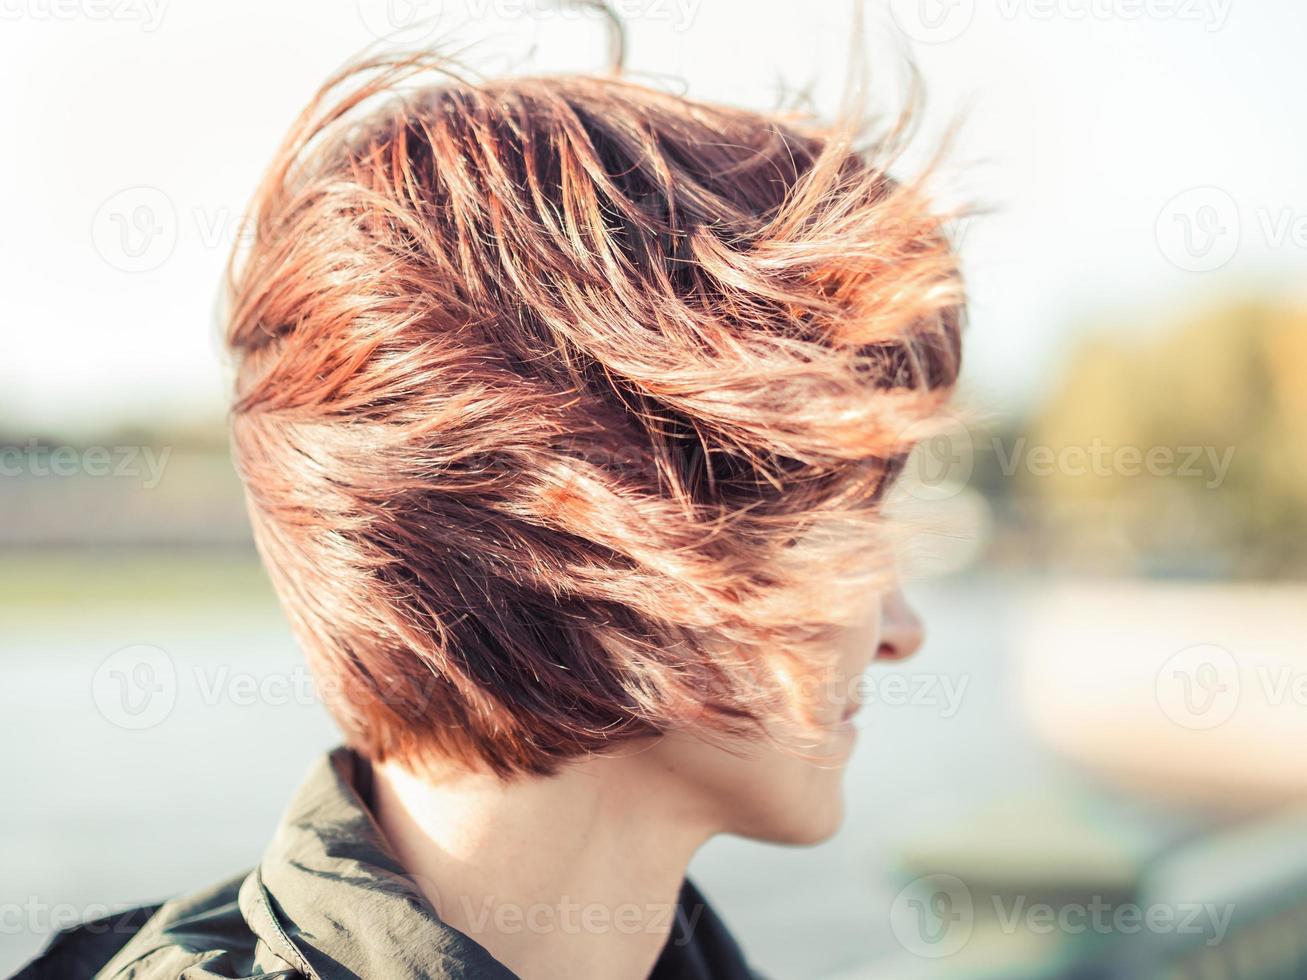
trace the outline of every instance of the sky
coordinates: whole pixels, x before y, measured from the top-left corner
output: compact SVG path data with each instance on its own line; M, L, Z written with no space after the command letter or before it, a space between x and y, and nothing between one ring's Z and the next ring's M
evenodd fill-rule
M903 95L908 63L916 63L926 87L920 155L954 123L959 130L940 178L941 201L975 201L985 212L957 229L971 300L965 384L983 408L1019 410L1053 386L1083 330L1107 318L1163 330L1188 308L1240 290L1294 291L1307 257L1307 135L1299 103L1307 85L1307 7L1293 0L871 0L863 5L872 102L892 115ZM247 197L288 124L322 79L359 50L385 36L413 43L477 41L470 60L486 72L599 70L605 62L600 24L538 0L0 0L0 133L0 415L9 434L93 431L125 422L166 423L220 417L227 393L213 321L217 286ZM823 111L835 108L849 62L854 4L847 0L612 0L629 24L628 70L702 97L766 110L782 92L809 89Z

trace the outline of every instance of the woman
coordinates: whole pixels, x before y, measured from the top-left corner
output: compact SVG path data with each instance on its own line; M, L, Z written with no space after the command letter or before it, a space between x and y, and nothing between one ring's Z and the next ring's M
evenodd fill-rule
M853 746L858 680L871 660L908 657L922 632L895 587L882 501L915 435L947 396L959 369L960 290L953 261L918 185L887 177L884 148L857 149L852 127L706 105L606 76L470 82L419 57L358 65L329 82L296 124L256 196L247 243L233 261L225 338L236 369L232 440L262 556L348 745L314 768L257 869L197 894L64 932L26 974L122 977L453 977L602 978L751 976L739 949L684 875L694 851L717 833L795 844L821 841L840 825L842 768Z

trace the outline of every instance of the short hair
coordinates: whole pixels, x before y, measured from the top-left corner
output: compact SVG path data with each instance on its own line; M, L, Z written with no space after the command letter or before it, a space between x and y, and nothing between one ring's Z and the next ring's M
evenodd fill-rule
M962 311L957 264L919 182L891 179L884 144L796 112L766 114L694 101L615 77L565 76L468 81L429 56L372 59L329 80L293 128L253 200L250 231L230 266L225 339L234 364L233 447L261 556L346 740L370 758L514 774L554 772L564 762L679 728L753 737L796 715L793 678L857 585L849 534L816 534L829 520L873 527L915 422L935 412L958 376Z

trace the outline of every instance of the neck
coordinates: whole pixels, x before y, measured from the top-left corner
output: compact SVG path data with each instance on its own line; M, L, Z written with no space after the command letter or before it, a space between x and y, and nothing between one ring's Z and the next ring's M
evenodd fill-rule
M471 937L524 980L567 978L647 978L673 925L678 894L691 857L712 832L710 821L684 804L685 794L671 791L672 773L642 763L638 756L588 759L548 778L525 777L506 783L490 775L458 774L431 783L391 763L376 767L374 807L379 824L407 870L418 880L443 921Z

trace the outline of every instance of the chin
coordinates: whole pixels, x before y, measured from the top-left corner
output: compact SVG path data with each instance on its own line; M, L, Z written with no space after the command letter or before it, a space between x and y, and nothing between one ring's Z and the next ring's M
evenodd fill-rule
M724 833L768 843L800 846L818 844L828 839L840 829L845 815L844 787L845 769L853 739L851 729L815 754L803 754L768 743L748 745L734 749L696 737L674 736L659 741L653 750L634 757L642 765L655 767L664 777L671 773L670 793L686 797L707 812L712 833Z
M798 799L791 800L760 816L752 832L744 832L744 836L767 843L792 846L811 846L823 843L835 835L842 826L845 814L843 794L840 781L832 781L833 785L823 787Z

